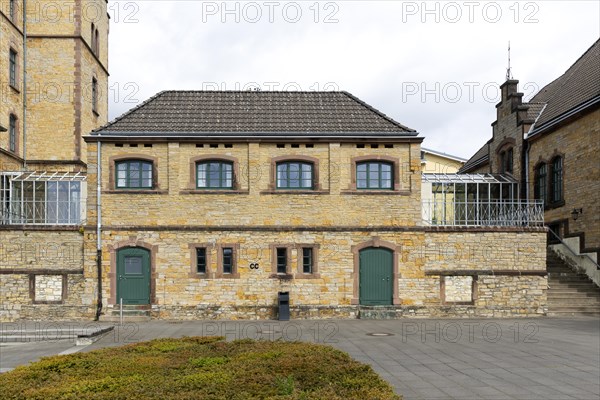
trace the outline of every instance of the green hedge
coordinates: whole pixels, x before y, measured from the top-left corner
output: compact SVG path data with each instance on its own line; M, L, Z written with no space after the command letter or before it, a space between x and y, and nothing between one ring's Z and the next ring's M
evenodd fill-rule
M189 337L180 339L161 339L115 348L108 348L91 352L44 358L40 361L0 375L0 391L3 399L172 399L222 399L226 400L269 399L348 399L377 400L400 399L386 383L368 366L353 360L345 353L328 346L296 342L276 342L243 340L227 342L221 337Z

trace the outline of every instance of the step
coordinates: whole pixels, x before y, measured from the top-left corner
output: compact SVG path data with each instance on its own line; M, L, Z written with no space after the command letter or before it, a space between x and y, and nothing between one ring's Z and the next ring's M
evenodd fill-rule
M549 312L596 312L600 313L600 306L560 306L550 307L549 305Z
M550 317L568 317L566 316L573 317L583 316L590 317L600 317L600 312L562 312L550 311L546 314Z
M592 283L592 281L588 278L584 276L575 275L571 274L557 274L549 273L549 280L551 281L572 282L570 281L577 282L588 282Z
M29 329L3 330L0 334L0 343L34 342L38 342L66 340L75 341L77 345L87 345L92 343L99 339L102 335L114 329L114 324L101 326L91 326L84 329L78 328L50 329L41 329L43 330Z
M148 316L137 315L131 316L133 315L125 316L124 314L123 318L123 322L127 323L130 322L147 322L151 320L151 318L148 314ZM101 316L100 320L104 322L120 322L120 316L116 315L104 315L102 316Z
M565 287L581 287L593 289L596 288L597 291L600 288L591 282L587 281L565 281L549 280L548 282L548 286L553 287L553 285L556 287L564 286Z
M582 299L573 299L569 300L561 299L558 300L554 299L548 299L547 303L549 308L553 309L556 307L596 307L600 309L600 301L593 299L588 300Z
M576 300L587 300L600 301L600 295L591 293L570 292L564 292L554 293L551 292L547 293L547 300L571 300L569 299Z

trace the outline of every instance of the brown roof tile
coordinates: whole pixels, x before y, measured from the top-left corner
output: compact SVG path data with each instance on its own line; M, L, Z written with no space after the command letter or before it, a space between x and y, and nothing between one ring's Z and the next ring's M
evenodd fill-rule
M561 76L541 89L539 93L534 96L531 101L535 103L547 103L533 130L539 130L556 118L581 105L591 100L600 96L600 38Z
M346 135L356 134L362 136L415 136L417 132L401 124L346 92L321 92L227 91L163 91L99 129L95 130L92 134L128 136L150 135L154 136L205 135L220 135L247 136L292 134L301 136Z

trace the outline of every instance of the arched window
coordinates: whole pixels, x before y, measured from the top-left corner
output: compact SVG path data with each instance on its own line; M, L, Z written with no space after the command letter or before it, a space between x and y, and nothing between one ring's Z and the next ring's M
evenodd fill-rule
M116 163L116 187L120 189L153 189L153 166L152 162L143 160L124 160Z
M216 160L211 160L209 161L204 161L196 163L196 187L200 189L233 189L233 163L228 161Z
M544 205L548 204L547 203L547 167L545 163L537 165L535 172L535 181L534 192L535 198L543 201Z
M563 200L563 159L561 156L557 156L552 160L552 164L551 187L551 202L555 203L559 202Z
M393 184L394 180L393 173L393 164L388 162L374 161L358 162L356 168L356 189L380 189L393 190Z
M314 177L313 164L308 162L293 161L277 162L276 169L276 185L277 189L300 189L309 190L314 188Z

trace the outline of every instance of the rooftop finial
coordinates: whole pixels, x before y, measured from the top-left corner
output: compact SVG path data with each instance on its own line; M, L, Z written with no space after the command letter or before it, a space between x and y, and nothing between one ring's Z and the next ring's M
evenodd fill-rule
M508 65L506 75L506 80L511 80L513 79L511 70L510 61L511 61L510 54L510 40L508 43Z

